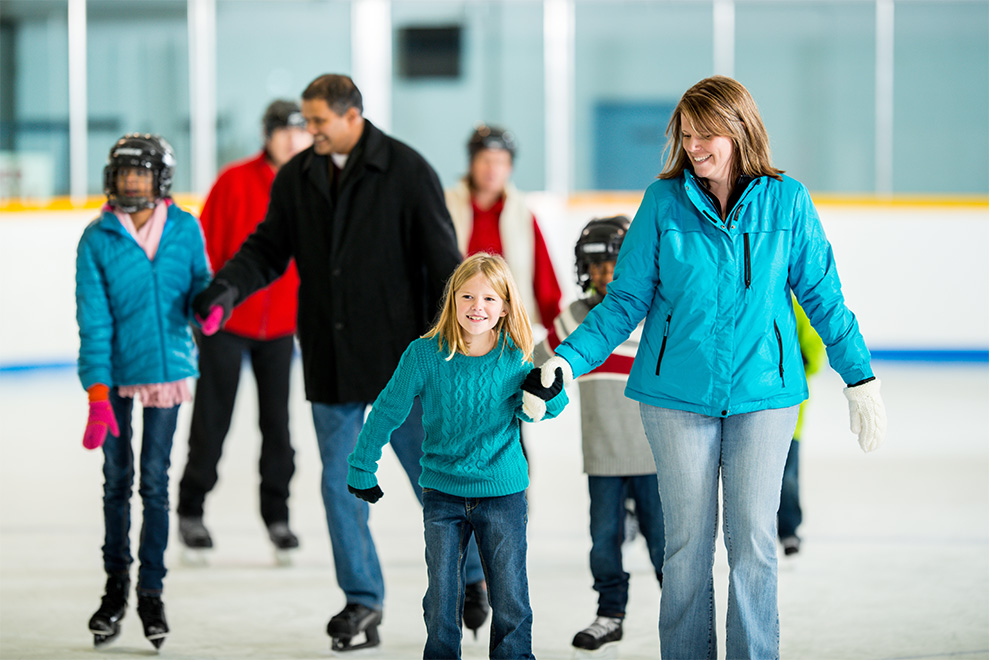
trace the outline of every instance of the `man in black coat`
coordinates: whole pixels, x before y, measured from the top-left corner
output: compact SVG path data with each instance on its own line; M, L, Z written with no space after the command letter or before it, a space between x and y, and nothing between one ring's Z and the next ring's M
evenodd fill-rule
M338 583L346 595L347 606L327 624L336 649L376 644L384 593L383 576L368 525L368 505L346 491L347 460L363 424L365 407L373 402L387 383L407 345L427 330L438 312L445 282L461 259L438 176L422 156L408 146L388 136L364 118L361 94L349 76L326 74L315 79L303 93L302 112L315 143L281 167L273 183L267 217L193 304L195 313L219 326L234 306L281 275L294 257L300 277L298 323L307 398L311 403L323 468L322 488ZM418 400L406 422L392 436L390 442L418 494L422 437L422 410ZM468 565L468 583L484 579L477 553ZM354 646L350 639L364 631L366 643Z

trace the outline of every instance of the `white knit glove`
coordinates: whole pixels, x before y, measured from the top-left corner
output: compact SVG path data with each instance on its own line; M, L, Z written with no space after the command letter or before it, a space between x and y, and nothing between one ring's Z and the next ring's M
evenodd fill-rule
M849 402L850 418L850 430L857 435L859 443L863 451L867 453L874 451L883 443L886 434L887 422L885 407L880 394L880 379L875 379L866 383L852 387L843 388L843 392Z
M567 386L574 378L569 364L562 357L554 356L546 361L540 368L541 384L545 387L550 387L556 379L556 369L561 369L563 386ZM523 391L523 412L536 422L540 421L546 413L546 402L534 394Z

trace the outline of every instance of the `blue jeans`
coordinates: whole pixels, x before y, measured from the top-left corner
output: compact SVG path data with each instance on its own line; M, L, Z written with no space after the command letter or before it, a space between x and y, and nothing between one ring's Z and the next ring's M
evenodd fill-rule
M354 448L363 423L366 403L330 404L312 403L312 411L322 465L322 492L338 584L345 594L347 603L356 603L381 611L384 598L384 581L375 545L368 525L369 505L348 492L346 479L348 468L347 457ZM422 405L417 397L406 421L391 435L390 444L409 478L418 500L422 503L422 492L418 481L421 471L422 444L425 434L422 424ZM468 583L485 579L475 548L467 572Z
M427 488L423 493L425 551L428 574L428 588L423 600L424 616L428 635L423 657L428 660L447 660L460 657L464 583L463 570L468 544L473 534L479 545L492 611L489 657L495 659L532 659L532 610L530 606L526 568L528 507L524 491L501 497L467 498L450 495Z
M588 476L590 502L590 529L592 541L590 564L595 590L599 594L597 615L618 618L625 616L628 593L629 574L624 571L622 561L622 546L625 534L626 498L633 498L639 528L646 541L648 550L659 582L662 573L664 546L664 524L656 474L632 476Z
M797 529L803 520L799 496L799 451L800 443L798 439L792 439L784 468L779 509L777 514L778 528L778 537L782 539L793 536L797 536Z
M727 658L758 658L762 660L779 658L779 625L777 595L776 517L785 460L797 419L798 407L767 410L721 418L641 404L641 415L656 463L665 523L664 595L661 599L659 628L663 659L715 659L717 651L714 621L713 566L718 519L718 487L721 474L723 494L723 533L730 567L726 632Z
M142 595L161 595L166 570L164 560L169 530L168 474L172 444L179 409L178 405L171 408L143 408L143 431L141 440L139 493L142 501L143 511L138 553L139 562L137 592ZM120 431L119 438L108 433L103 445L104 459L103 471L105 480L103 501L105 532L103 551L104 569L109 574L128 574L133 560L130 550L130 501L135 475L132 420L133 399L119 396L114 387L109 397Z

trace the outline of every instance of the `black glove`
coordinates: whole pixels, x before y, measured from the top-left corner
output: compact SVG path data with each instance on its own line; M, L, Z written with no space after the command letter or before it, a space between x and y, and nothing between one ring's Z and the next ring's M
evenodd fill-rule
M555 378L553 383L549 387L543 388L541 380L541 368L536 368L532 369L525 379L522 385L522 390L538 397L544 401L548 402L560 393L563 387L563 374L561 368L555 368Z
M348 486L348 491L360 499L373 504L380 500L383 496L383 492L377 484L373 488L365 489L357 489L349 485Z
M221 279L214 279L207 288L194 297L192 304L192 308L197 320L203 327L205 334L210 335L215 333L230 317L239 293L237 287ZM223 311L219 319L210 318L213 310L218 307Z

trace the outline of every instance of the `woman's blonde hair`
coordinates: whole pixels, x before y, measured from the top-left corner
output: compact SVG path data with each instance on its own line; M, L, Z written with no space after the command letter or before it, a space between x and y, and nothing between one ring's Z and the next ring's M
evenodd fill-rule
M723 76L714 76L700 81L686 91L675 108L666 130L667 140L664 150L668 153L666 163L658 179L675 179L686 169L693 171L693 165L681 145L681 116L685 115L698 133L704 136L721 136L730 138L733 143L733 163L730 184L741 174L753 177L766 176L778 179L783 171L772 166L768 136L756 104L749 92L742 84L731 78Z
M502 257L491 253L481 252L470 256L461 263L446 283L439 321L422 337L427 338L437 338L440 350L449 350L448 361L458 352L466 354L469 349L464 341L461 327L457 320L455 293L464 286L466 282L479 274L483 275L504 302L506 314L498 320L494 328L497 336L497 342L502 344L501 351L505 348L506 338L510 338L523 355L523 362L531 360L533 349L533 338L531 325L508 266Z

